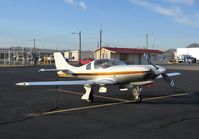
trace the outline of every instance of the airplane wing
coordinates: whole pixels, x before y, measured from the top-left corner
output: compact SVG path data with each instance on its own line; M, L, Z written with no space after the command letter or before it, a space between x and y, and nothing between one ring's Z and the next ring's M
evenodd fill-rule
M82 80L66 81L48 81L32 82L24 82L16 83L17 86L55 86L70 85L79 85L92 84L90 85L101 84L110 85L115 83L115 81L110 79L103 79L99 80Z
M95 84L91 81L77 80L79 81L48 81L34 82L24 82L16 83L16 85L21 86L56 86L61 85L59 86L64 85L76 85L91 84Z
M167 74L169 77L181 75L181 73L175 72L173 73L167 73ZM160 75L155 79L164 78L162 77L164 76Z

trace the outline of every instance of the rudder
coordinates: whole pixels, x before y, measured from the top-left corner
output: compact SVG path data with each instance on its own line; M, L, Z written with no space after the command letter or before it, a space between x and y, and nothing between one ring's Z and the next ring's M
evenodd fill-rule
M68 69L72 69L76 67L70 65L70 64L67 63L63 56L60 52L55 52L54 55L56 69L66 69L64 70Z

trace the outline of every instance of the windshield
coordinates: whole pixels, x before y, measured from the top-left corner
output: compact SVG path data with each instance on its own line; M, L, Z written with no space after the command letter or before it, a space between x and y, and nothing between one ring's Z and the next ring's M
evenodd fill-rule
M96 60L94 64L94 68L97 69L104 68L102 69L106 68L118 65L127 65L123 62L118 60L112 59L98 59L100 60Z

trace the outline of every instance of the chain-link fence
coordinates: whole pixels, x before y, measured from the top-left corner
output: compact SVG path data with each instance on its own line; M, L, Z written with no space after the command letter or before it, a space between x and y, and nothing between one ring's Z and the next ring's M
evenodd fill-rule
M44 65L50 65L54 63L53 61L53 57L52 57L54 50L42 49L42 50L30 48L26 48L16 47L14 48L1 48L0 51L0 66L18 65L24 66L22 65L27 66Z

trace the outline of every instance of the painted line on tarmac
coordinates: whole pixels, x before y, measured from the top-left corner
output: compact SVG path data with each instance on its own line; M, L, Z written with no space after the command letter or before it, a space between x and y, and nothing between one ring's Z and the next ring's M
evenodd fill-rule
M109 97L105 96L93 95L93 96L97 98L101 98L105 99L118 101L127 102L131 102L131 100L120 99L118 98ZM71 91L58 89L57 91L67 93L81 95L83 95L83 93ZM56 91L56 89L48 89L51 90Z
M43 116L48 115L61 113L65 112L69 112L83 110L91 109L96 108L100 108L110 106L118 105L128 103L132 103L136 101L132 100L132 101L120 99L119 100L123 102L119 102L111 103L106 104L96 105L81 107L72 108L66 109L56 110L48 112L40 113L35 113L29 114L34 117L41 116ZM182 93L180 94L176 94L164 96L156 97L148 98L142 100L145 101L155 100L168 98L182 96L197 94L195 93ZM73 94L78 94L78 95L82 94L82 93L70 91L62 90L62 91ZM109 99L118 100L119 99L108 97L104 97L102 98ZM96 97L98 97L97 95Z
M39 116L43 116L52 114L56 114L65 112L69 112L83 110L97 108L110 106L122 104L126 103L128 102L118 102L114 103L104 104L99 105L95 105L82 107L72 108L59 110L49 111L51 112L37 113L39 114L35 113L30 114L30 116L36 117Z
M154 97L142 99L142 101L146 101L155 100L168 98L182 96L190 95L197 94L195 92L193 93L187 93L173 94L164 96ZM94 95L94 97L106 99L120 101L125 102L129 103L127 102L132 102L132 100L121 99L117 98L109 97L104 96ZM60 90L57 91L68 93L73 94L83 95L83 93L71 91L58 89ZM51 90L57 90L55 89L48 89Z
M163 96L157 97L146 98L142 100L144 101L155 100L168 98L175 97L184 96L196 94L197 93L181 93L179 94L175 94Z

